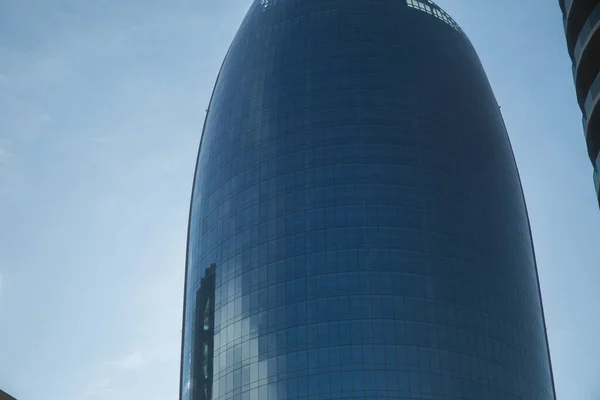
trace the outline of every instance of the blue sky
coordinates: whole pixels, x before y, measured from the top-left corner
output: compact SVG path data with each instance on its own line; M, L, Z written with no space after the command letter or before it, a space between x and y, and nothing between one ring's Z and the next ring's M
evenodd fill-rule
M0 386L22 400L86 400L175 399L178 391L180 331L187 210L195 157L205 110L220 63L250 0L143 0L85 2L78 0L0 0ZM556 0L507 0L497 1L443 0L437 1L461 24L479 53L504 114L523 181L537 253L558 396L566 400L599 398L600 349L597 345L600 270L597 253L600 236L600 216L594 192L564 39L560 11Z

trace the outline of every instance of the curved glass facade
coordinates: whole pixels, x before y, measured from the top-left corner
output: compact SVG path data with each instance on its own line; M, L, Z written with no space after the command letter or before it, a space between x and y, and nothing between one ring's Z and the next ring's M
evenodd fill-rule
M498 106L474 48L452 19L425 0L255 0L226 56L210 103L198 157L190 215L187 262L181 382L181 400L388 399L409 400L546 400L555 399L534 254L520 180Z

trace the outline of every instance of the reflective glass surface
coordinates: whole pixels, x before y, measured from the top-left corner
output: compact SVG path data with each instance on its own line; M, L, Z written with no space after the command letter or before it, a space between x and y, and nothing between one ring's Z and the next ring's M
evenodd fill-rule
M190 214L183 339L181 399L285 400L290 399L548 400L554 398L540 294L528 220L517 171L497 103L475 51L464 34L443 19L397 0L258 0L253 3L228 52L215 87L201 141Z

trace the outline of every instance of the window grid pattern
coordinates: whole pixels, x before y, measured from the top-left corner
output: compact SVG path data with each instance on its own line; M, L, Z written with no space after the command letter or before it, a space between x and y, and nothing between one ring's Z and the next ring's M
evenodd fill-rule
M434 16L452 27L459 32L464 33L460 27L445 11L435 4L429 0L406 0L409 7L423 11L430 15Z
M495 99L476 55L465 36L447 29L426 14L410 12L404 3L376 0L282 1L278 7L268 7L256 0L243 22L224 63L211 102L199 156L190 220L185 321L193 319L195 295L209 265L216 264L212 398L216 400L424 399L545 400L554 398L531 240L517 172ZM184 324L182 400L194 400L190 386L190 364L193 352L193 325ZM439 93L453 93L452 102Z

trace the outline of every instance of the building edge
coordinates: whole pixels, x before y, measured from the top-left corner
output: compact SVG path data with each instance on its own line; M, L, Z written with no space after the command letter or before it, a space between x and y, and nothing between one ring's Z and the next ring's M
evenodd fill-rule
M548 365L550 372L550 377L553 395L553 399L557 400L551 353L549 344L545 314L541 289L537 259L528 208L523 188L522 181L519 170L511 140L508 131L500 106L498 104L498 112L502 121L511 153L514 166L515 167L526 216L526 220L530 238L534 264L538 294L540 301L540 308L543 325L545 339L548 358Z
M183 383L184 351L185 341L185 334L186 324L185 317L187 309L188 270L189 262L189 244L191 225L190 221L191 221L198 168L199 159L208 117L216 88L224 65L232 45L231 43L223 59L213 87L208 105L205 115L204 121L196 158L190 201L187 223L186 246L186 251L184 275L183 308L182 317L181 340L180 363L180 372L179 393L178 398L182 399Z

